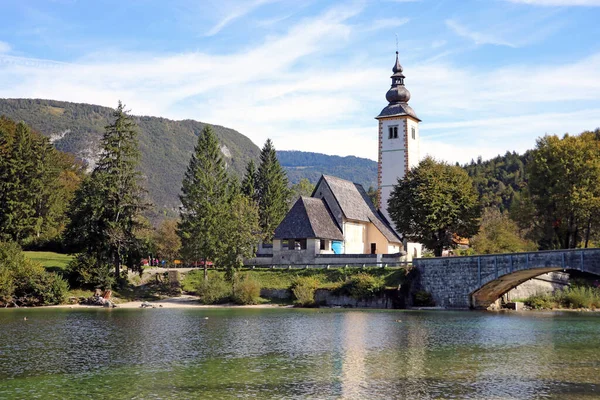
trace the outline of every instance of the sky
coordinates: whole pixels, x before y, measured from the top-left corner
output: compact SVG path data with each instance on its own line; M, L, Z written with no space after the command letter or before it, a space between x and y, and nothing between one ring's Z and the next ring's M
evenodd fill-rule
M576 134L600 126L600 0L394 0L341 2L302 0L45 0L0 0L0 98L43 98L115 107L120 99L133 114L197 120L236 129L260 146L270 137L278 149L377 158L377 116L385 105L397 48L411 95L410 104L421 120L421 156L430 155L443 161L464 163L481 156L484 160L509 151L523 152L535 146L536 139L546 134Z

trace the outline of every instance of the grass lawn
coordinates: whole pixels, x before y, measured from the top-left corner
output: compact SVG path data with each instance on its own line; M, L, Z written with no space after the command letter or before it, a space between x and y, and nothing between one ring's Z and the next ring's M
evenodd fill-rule
M24 255L31 260L38 262L49 270L64 270L67 265L74 257L70 255L51 252L23 251Z

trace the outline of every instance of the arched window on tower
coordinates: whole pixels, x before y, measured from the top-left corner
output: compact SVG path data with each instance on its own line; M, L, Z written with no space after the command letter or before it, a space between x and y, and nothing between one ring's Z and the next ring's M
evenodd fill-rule
M411 132L413 141L415 138L416 140L416 131L415 127L411 127Z
M397 139L398 137L398 126L390 126L388 129L388 138L391 139Z

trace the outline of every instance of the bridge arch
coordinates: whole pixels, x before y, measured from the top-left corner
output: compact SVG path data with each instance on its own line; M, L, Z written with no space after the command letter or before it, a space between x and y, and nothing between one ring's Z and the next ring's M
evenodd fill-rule
M436 305L448 308L486 308L506 292L533 277L549 272L567 270L575 270L600 275L600 249L575 249L564 250L463 257L456 257L417 259L413 261L417 274L415 285L417 290L425 290L431 294Z

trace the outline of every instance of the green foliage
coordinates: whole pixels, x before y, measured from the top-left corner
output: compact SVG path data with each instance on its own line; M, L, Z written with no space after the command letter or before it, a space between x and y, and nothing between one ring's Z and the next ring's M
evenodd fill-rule
M372 160L353 156L342 157L310 152L296 151L277 151L277 156L282 166L286 172L289 180L292 184L297 184L303 179L307 179L310 183L315 184L322 174L330 175L361 184L364 188L373 187L377 187L377 162Z
M196 294L200 297L200 301L204 304L219 304L228 302L232 295L232 285L220 275L214 275L209 279L203 279L198 282L195 288Z
M583 244L586 248L593 233L597 232L600 220L600 129L595 132L585 132L578 136L566 135L561 139L556 136L548 136L538 139L536 148L532 153L532 160L528 166L529 180L528 189L538 223L536 227L539 233L539 244L542 249L561 248L574 248Z
M435 306L435 303L432 296L429 292L421 290L415 293L414 292L413 300L413 304L414 306L423 307L431 307Z
M558 290L553 293L537 294L528 298L524 301L526 305L535 309L542 309L565 308L577 309L581 308L592 309L600 308L600 288L585 286L572 286L562 290Z
M254 160L250 160L246 168L245 174L241 184L241 193L253 201L257 201L257 190L256 185L257 173L255 164Z
M491 254L535 251L537 247L534 242L529 241L522 236L517 223L510 219L507 213L502 213L497 209L489 208L483 211L479 233L471 239L471 244L476 254Z
M230 196L231 186L220 151L218 141L211 128L207 126L198 139L198 143L190 160L182 185L180 220L178 227L178 233L181 238L182 244L181 253L186 260L194 262L208 260L217 262L219 257L223 252L223 226L229 217L227 213ZM208 273L205 264L205 279Z
M285 216L288 210L287 204L289 195L288 182L287 177L277 158L275 149L270 139L268 139L261 151L260 158L260 164L257 172L256 185L258 199L259 215L259 222L264 241L270 242L276 228Z
M226 215L223 219L220 225L221 230L219 234L222 250L218 257L219 267L227 269L227 277L231 280L234 275L236 270L242 267L244 259L250 258L255 255L255 248L259 238L258 209L254 201L242 194L236 193L232 197L226 206Z
M508 152L503 156L499 156L487 161L482 161L480 157L476 162L473 160L468 164L463 167L472 179L480 195L480 201L483 208L495 208L502 212L506 212L511 209L515 200L519 193L526 184L526 168L530 154L520 155L514 152Z
M454 247L455 237L471 238L478 230L478 221L480 210L478 196L471 179L463 169L457 166L452 166L427 157L418 166L407 173L405 179L400 181L394 187L388 203L388 211L397 228L407 239L421 243L433 250L436 256L441 256L443 248Z
M191 120L175 121L163 118L141 116L135 116L139 130L139 146L141 153L140 169L145 179L151 201L157 208L147 211L153 221L167 217L172 218L176 217L179 204L178 196L180 187L176 183L182 181L190 153L197 141L197 137L207 124ZM104 132L104 127L112 121L112 109L94 105L35 99L0 99L0 114L18 121L24 121L35 130L46 136L60 137L53 143L57 149L76 155L80 159L95 159L99 152L97 146ZM223 148L224 157L231 172L241 178L248 161L257 158L260 150L250 139L234 130L215 125L211 126Z
M304 178L296 184L292 185L290 189L289 202L289 208L291 208L299 198L303 196L306 197L310 197L315 189L315 185L311 183L308 179Z
M38 247L49 241L56 240L61 233L67 221L65 213L68 204L81 178L81 165L70 156L55 150L48 139L32 131L23 123L16 123L4 117L0 117L0 238L16 241L22 244L37 242Z
M343 285L340 289L341 293L347 294L356 299L362 299L372 297L380 293L385 288L384 279L364 273L358 273L358 274L351 276Z
M68 284L58 274L47 272L41 264L33 262L25 257L16 243L0 243L0 303L5 305L14 304L21 306L27 306L57 304L63 302L69 289Z
M114 122L107 126L101 142L102 154L90 177L85 180L77 191L69 213L71 221L67 229L66 238L75 251L84 252L95 261L96 266L99 270L98 274L104 276L105 264L113 264L115 271L115 277L119 278L121 265L125 264L131 269L137 269L142 251L141 244L136 235L136 231L140 224L140 214L147 206L142 199L144 191L140 184L140 174L137 168L140 154L137 141L137 132L135 123L124 109L123 105L119 102L117 109L113 112Z
M154 233L153 242L155 247L157 258L167 261L167 265L171 265L174 260L179 258L180 254L180 250L182 245L181 240L177 233L177 229L178 221L173 219L169 219L161 222L160 224Z
M314 297L316 289L318 289L320 285L320 282L318 278L314 276L304 276L296 278L296 279L292 286L292 292L296 300L296 304L305 307L309 307L315 305L315 299Z
M553 295L549 294L538 294L531 296L523 302L526 304L526 305L534 309L551 309L556 307L557 303Z
M247 274L243 274L243 275L235 277L233 285L233 294L232 299L236 304L245 305L259 304L261 300L260 295L261 287L259 282Z
M113 286L115 282L115 276L112 272L112 267L110 263L106 262L103 263L92 255L85 253L80 253L66 266L67 274L69 281L72 286L90 289L98 288L109 288Z

